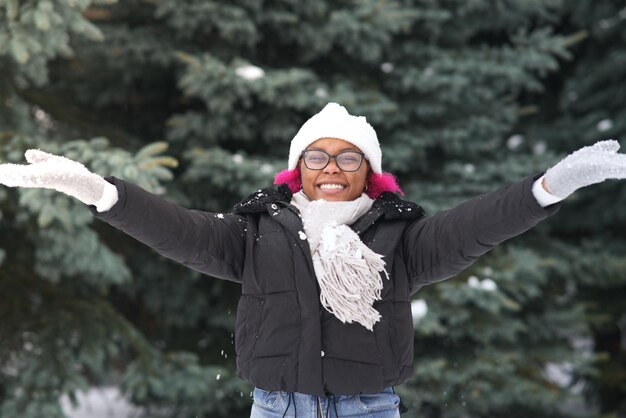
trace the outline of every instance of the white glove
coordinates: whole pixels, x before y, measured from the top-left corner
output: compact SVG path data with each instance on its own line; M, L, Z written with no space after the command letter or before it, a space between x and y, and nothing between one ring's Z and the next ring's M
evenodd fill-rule
M35 149L30 149L25 152L26 159L30 164L26 165L10 164L0 164L0 183L10 187L42 188L53 189L74 197L88 205L95 205L98 212L109 210L118 199L117 188L100 176L91 172L82 164L64 157L51 154Z
M626 154L617 154L621 144L614 140L607 140L597 142L591 146L586 146L572 153L545 172L545 186L548 192L561 198L565 198L578 189L589 185L602 182L607 179L626 179Z

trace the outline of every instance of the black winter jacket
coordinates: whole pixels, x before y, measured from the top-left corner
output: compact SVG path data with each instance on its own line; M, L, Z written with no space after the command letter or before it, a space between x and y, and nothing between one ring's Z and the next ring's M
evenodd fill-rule
M285 185L260 190L235 206L233 213L219 214L181 208L132 184L113 177L106 178L118 188L119 200L109 211L98 213L91 207L95 216L150 246L162 255L208 275L241 283L242 292L238 307L235 338L238 375L264 390L294 391L322 396L328 393L349 395L380 392L383 388L401 383L411 376L413 368L413 332L410 297L424 285L450 278L468 267L480 256L502 242L526 231L559 209L561 202L542 209L533 196L531 187L541 173L469 200L452 209L427 217L420 206L400 199L392 193L383 193L374 203L371 209L351 226L372 250L384 256L390 280L383 279L382 299L373 305L383 316L371 332L358 323L344 324L322 308L308 242L299 237L303 227L297 209L290 205L291 193Z

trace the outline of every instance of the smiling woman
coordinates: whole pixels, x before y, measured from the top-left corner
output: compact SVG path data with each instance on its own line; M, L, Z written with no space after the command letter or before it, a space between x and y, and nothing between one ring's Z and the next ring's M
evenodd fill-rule
M369 163L363 163L363 154L358 148L346 141L335 138L322 138L312 143L302 154L299 166L303 192L312 200L324 199L330 201L352 201L365 192L367 175L370 169Z
M235 331L237 374L255 386L252 418L343 416L379 418L398 418L401 404L392 387L410 379L414 362L411 297L424 286L455 276L497 245L524 232L557 211L561 200L577 189L610 178L626 178L626 155L616 153L620 145L615 141L602 141L577 151L544 173L537 173L429 217L419 205L397 197L400 190L393 176L382 172L382 152L374 129L360 116L351 116L343 106L332 102L306 122L291 141L287 171L276 174L275 185L256 192L236 205L231 213L218 214L180 207L131 183L114 177L103 178L74 161L33 149L25 152L29 165L0 164L0 183L10 186L52 188L84 201L98 218L132 236L164 256L207 275L242 284Z

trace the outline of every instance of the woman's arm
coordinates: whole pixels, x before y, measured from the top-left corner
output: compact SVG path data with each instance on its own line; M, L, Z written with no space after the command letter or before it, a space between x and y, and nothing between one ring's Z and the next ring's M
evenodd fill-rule
M107 181L116 187L118 196L116 203L108 211L98 212L94 206L90 206L93 215L154 249L160 254L193 269L218 278L241 282L245 246L246 218L232 214L219 214L183 208L145 190L138 186L114 177L106 177Z
M423 285L448 278L464 270L480 256L505 240L521 234L558 210L562 203L557 203L578 189L610 179L626 179L626 155L617 153L621 145L615 140L604 140L582 148L571 153L545 172L545 177L540 174L479 196L452 209L415 222L406 229L404 240L404 254L412 281L412 290L416 291Z
M241 282L245 244L246 218L231 214L215 214L182 208L133 184L111 177L107 180L89 170L79 162L38 150L28 150L25 155L29 165L0 164L0 183L10 187L45 188L59 191L76 198L89 206L94 215L151 247L164 256L204 273L220 278Z
M411 291L415 292L424 285L450 278L469 267L476 259L499 244L528 230L544 219L558 211L563 203L558 203L545 207L540 206L532 192L533 183L541 177L543 173L526 178L522 181L505 186L491 192L480 195L449 210L415 221L406 228L403 239L404 256L411 279Z

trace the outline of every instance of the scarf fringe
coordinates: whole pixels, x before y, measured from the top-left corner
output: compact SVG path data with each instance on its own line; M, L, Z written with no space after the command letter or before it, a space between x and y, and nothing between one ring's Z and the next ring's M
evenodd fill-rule
M337 226L325 226L323 235L333 234L336 240L322 241L313 256L314 266L320 287L320 299L323 306L331 313L344 323L358 322L372 332L375 323L379 321L381 317L378 311L372 306L375 301L381 299L381 293L383 286L381 278L381 272L389 279L382 256L376 253L363 244L356 233L344 225Z

